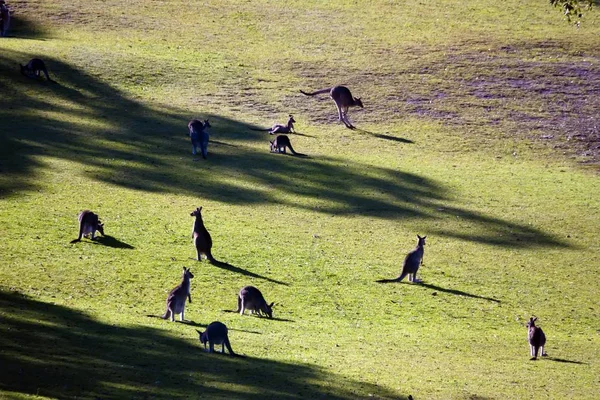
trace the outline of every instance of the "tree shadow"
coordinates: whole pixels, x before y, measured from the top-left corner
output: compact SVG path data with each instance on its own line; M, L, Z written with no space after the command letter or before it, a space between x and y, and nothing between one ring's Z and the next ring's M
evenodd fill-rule
M239 267L234 266L228 263L222 261L214 260L211 264L229 271L231 272L238 273L242 275L254 278L265 280L280 285L289 286L287 283L257 274Z
M0 339L3 344L0 354L0 390L4 395L15 394L67 399L83 398L128 399L220 398L237 399L325 398L332 399L367 398L370 392L381 398L406 398L382 387L330 374L318 367L306 364L294 364L251 357L242 358L224 357L203 352L194 329L189 329L189 339L179 339L165 331L145 326L125 327L102 323L81 312L61 306L38 301L17 293L0 291ZM238 347L234 333L230 338L235 351L243 354L245 349Z
M249 131L250 124L216 115L204 115L213 125L211 137L218 145L209 147L209 157L205 162L193 162L189 157L191 147L187 135L187 123L190 118L189 111L166 106L150 106L132 99L99 79L87 75L74 66L50 57L45 57L46 64L58 85L48 85L25 78L19 72L17 63L32 58L31 54L8 50L0 54L0 147L0 199L37 189L37 172L45 168L44 157L51 157L78 163L83 167L79 173L90 179L134 190L149 192L186 194L224 203L243 205L265 204L282 205L330 215L357 215L383 219L413 219L437 221L448 217L449 212L464 219L470 227L439 230L438 234L474 242L513 248L546 247L570 247L569 243L524 223L515 223L447 204L454 202L451 191L441 182L416 174L326 156L310 157L276 157L247 144L265 141L265 133Z
M27 18L26 15L19 13L13 13L11 17L10 23L10 27L9 32L7 37L26 39L46 40L42 37L47 36L47 31L43 29L40 25L33 21Z
M493 298L482 296L477 295L458 290L454 289L449 289L440 287L435 285L425 283L421 283L417 286L420 286L445 293L461 296L479 299L500 303L500 300Z

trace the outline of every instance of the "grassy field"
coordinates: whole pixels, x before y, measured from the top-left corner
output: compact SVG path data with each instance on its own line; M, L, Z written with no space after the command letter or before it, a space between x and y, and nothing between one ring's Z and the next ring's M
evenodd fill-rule
M416 399L596 399L600 390L600 306L598 300L600 201L598 122L600 83L600 14L588 12L578 30L545 2L455 0L415 3L380 1L156 1L12 0L14 27L0 48L0 398L139 399L212 398L243 399L406 399L410 393ZM357 130L344 129L328 96L304 97L298 90L314 90L345 83L366 106L348 113ZM186 307L187 324L160 320L168 291L178 284L183 266L192 268L192 303ZM420 284L377 284L376 279L397 277L406 253L415 247L417 234L428 236ZM291 112L298 122L291 142L306 158L269 154L269 134L254 130L285 121ZM233 348L243 359L205 353L196 334L215 319L227 324ZM212 235L218 265L194 261L190 211L202 205L205 225ZM275 304L273 320L234 313L238 289L251 283ZM208 161L192 157L186 124L191 118L210 118L212 127ZM97 212L105 224L106 237L70 244L77 234L77 214L85 208ZM524 323L534 314L548 337L547 358L530 362ZM19 73L18 65L34 57L43 58L57 84L28 79Z

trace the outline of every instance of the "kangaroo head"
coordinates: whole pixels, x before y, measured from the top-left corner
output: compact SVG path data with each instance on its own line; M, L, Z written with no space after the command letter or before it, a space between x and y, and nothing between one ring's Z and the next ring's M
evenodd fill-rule
M104 236L103 224L99 219L96 227L96 228L100 233L101 234Z
M211 126L208 119L204 120L204 122L203 127L206 128L210 128Z
M198 330L195 331L197 331L199 335L199 339L202 344L206 347L207 339L207 335L204 334L207 332L202 332Z
M292 115L290 113L289 118L289 122L294 123L296 122Z
M418 246L424 246L426 244L425 241L425 240L427 236L425 236L421 237L421 236L417 234L418 240Z
M267 315L270 318L272 318L272 313L273 315L272 309L274 302L270 303L272 304L266 304L265 302L265 309L263 310Z
M354 105L359 107L364 108L363 104L360 98L353 97L355 98L353 98L354 102Z
M190 216L199 217L201 217L201 213L202 207L199 207L191 213Z
M537 327L535 325L535 323L536 319L537 321L537 317L531 317L529 321L526 325L529 329Z
M190 279L194 277L195 276L191 273L190 268L183 267L183 276L184 280L186 278Z

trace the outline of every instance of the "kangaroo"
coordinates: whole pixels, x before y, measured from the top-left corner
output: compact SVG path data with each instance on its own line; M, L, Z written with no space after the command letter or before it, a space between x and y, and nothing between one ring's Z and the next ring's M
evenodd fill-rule
M301 153L297 153L293 148L290 140L287 135L278 135L274 140L270 141L270 153L281 153L286 154L286 147L288 147L292 154L300 156L307 156Z
M80 213L78 217L79 223L79 233L78 238L70 242L72 243L79 242L83 236L90 236L93 241L95 237L95 232L98 231L104 237L103 223L99 219L98 215L89 210L85 210Z
M349 89L344 86L334 86L336 87L319 90L311 93L308 93L300 90L301 93L308 96L313 96L315 95L329 92L330 96L335 103L337 108L339 121L343 122L348 129L356 129L349 121L347 116L348 108L354 106L364 108L363 104L360 98L353 97Z
M28 62L25 66L20 64L21 73L26 76L30 78L39 78L41 72L43 72L49 82L57 83L50 78L46 67L44 61L38 58L34 58Z
M541 328L538 327L534 324L538 317L531 317L529 321L526 325L528 329L528 339L530 346L530 350L531 360L536 360L537 358L538 352L541 348L541 356L548 356L544 351L544 347L546 342L546 337L544 333Z
M248 308L254 315L255 311L260 317L262 312L272 319L272 308L275 303L267 304L261 292L256 287L250 286L245 286L240 291L238 295L238 307L236 312L240 312L240 315L244 315L244 311Z
M4 0L0 0L0 36L4 37L7 36L9 27L10 25L10 11L6 5Z
M183 267L182 282L172 290L167 297L166 306L166 311L161 318L164 319L170 318L170 321L174 321L174 314L180 314L180 321L184 322L184 310L187 297L190 303L192 302L190 290L190 279L194 277L189 268Z
M207 159L207 154L209 138L209 134L208 130L211 126L208 119L204 120L204 123L196 119L195 119L188 122L189 135L191 139L193 148L192 152L193 156L197 154L197 147L200 147L203 159Z
M416 275L419 268L423 261L424 251L425 242L426 236L420 237L422 236L417 235L418 239L418 243L416 248L407 254L404 261L402 271L399 277L392 279L384 279L376 281L380 283L391 282L401 282L408 274L410 282L417 283L421 282L421 280L416 278Z
M214 345L222 345L221 353L225 354L225 346L229 352L230 356L237 356L232 349L228 337L228 330L225 324L218 321L214 321L208 325L205 332L197 331L199 334L199 339L206 349L206 345L208 341L209 347L209 351L210 353L214 352Z
M274 124L271 128L263 129L253 129L251 130L260 131L268 131L270 135L281 133L295 133L293 124L296 122L292 115L290 114L288 119L287 124Z
M203 253L211 263L215 263L216 261L212 255L211 251L212 245L212 240L210 235L203 223L201 213L202 207L199 207L189 215L195 217L194 223L193 225L192 236L197 253L197 260L199 261L203 260L201 259Z

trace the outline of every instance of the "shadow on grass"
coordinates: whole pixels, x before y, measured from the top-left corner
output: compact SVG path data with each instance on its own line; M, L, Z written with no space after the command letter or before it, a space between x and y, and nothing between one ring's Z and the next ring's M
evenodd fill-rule
M477 295L458 290L454 289L449 289L440 287L432 284L421 283L417 286L420 286L445 293L466 297L480 299L500 303L500 300L493 298L482 296Z
M44 157L67 160L82 165L80 173L90 179L129 189L148 192L185 194L236 205L277 204L332 215L355 215L386 219L414 219L435 221L460 216L469 228L452 227L438 233L469 241L505 247L569 247L567 243L525 223L516 223L447 205L452 202L452 193L441 183L416 174L329 157L276 157L268 152L269 135L263 132L250 132L252 125L215 115L201 115L210 119L213 126L211 138L217 142L217 146L210 146L208 160L194 163L187 134L187 121L193 117L189 111L166 106L152 106L136 101L99 79L85 74L74 66L50 57L45 57L46 64L58 85L28 79L20 74L16 64L31 59L32 54L7 50L0 56L0 199L37 189L37 173L44 168ZM248 142L264 142L264 152L248 146Z
M115 248L130 249L134 249L134 246L128 244L118 239L108 235L104 235L106 236L101 236L97 237L95 242L102 245L109 247Z
M284 282L280 281L251 272L242 268L237 267L225 262L214 260L211 264L229 271L231 272L238 273L242 275L254 278L265 280L276 284L288 286L288 284Z
M544 359L555 362L572 364L585 365L587 365L587 363L583 362L565 359L560 358L550 357L548 357L550 356L542 358Z
M356 128L355 131L367 134L374 137L381 139L398 142L401 143L410 144L414 144L414 141L405 138L397 137L385 134L375 133L367 131L362 129Z
M344 399L366 398L371 394L383 398L406 399L382 387L329 374L315 366L303 364L293 364L250 357L238 358L209 354L201 349L195 329L189 328L189 340L176 338L161 330L148 327L120 327L100 322L81 312L57 305L41 302L19 294L0 291L0 340L2 344L0 355L0 390L5 396L10 393L66 399L85 398L122 399L226 398L231 399L290 399L313 398ZM236 346L236 334L229 334L235 351L244 354L244 349Z

